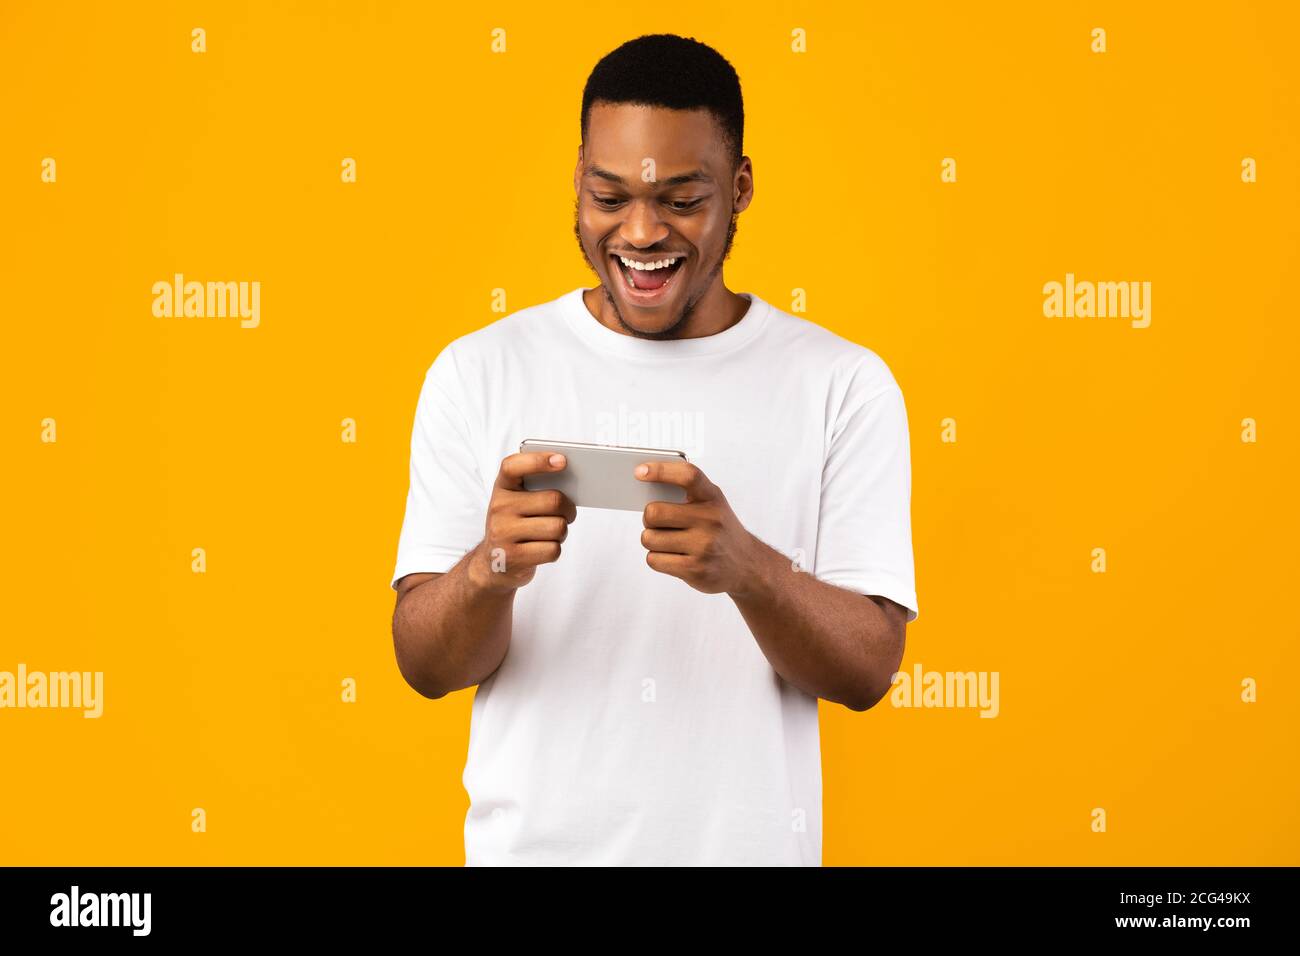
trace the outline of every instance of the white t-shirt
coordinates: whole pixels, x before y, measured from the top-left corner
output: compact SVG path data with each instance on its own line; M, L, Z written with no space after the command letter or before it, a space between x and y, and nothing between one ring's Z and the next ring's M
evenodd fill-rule
M511 644L500 666L475 692L463 782L472 803L465 819L466 865L820 865L823 831L818 701L776 675L729 595L703 593L646 565L642 513L580 507L556 562L539 566L533 579L516 592ZM552 301L518 311L449 343L429 368L418 400L412 437L409 492L392 583L412 572L446 572L483 539L486 507L501 461L527 437L682 450L722 491L745 528L823 581L864 594L889 597L917 616L910 520L910 449L904 398L886 363L872 351L751 295L744 319L717 335L681 340L646 340L608 329L586 308L580 287Z

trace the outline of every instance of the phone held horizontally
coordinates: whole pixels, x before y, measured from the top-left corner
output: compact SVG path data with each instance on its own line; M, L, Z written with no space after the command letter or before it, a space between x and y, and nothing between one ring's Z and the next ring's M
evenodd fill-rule
M640 511L651 501L686 502L686 491L680 486L659 482L646 482L635 477L633 470L644 461L688 461L683 451L537 439L525 439L520 446L520 452L558 452L566 456L567 466L558 472L525 475L523 481L525 490L558 489L579 507Z

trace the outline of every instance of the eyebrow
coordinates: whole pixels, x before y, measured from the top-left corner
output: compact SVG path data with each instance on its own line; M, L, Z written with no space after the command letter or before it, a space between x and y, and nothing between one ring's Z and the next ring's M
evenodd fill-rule
M705 172L699 169L661 180L655 180L657 186L664 189L689 182L703 182L710 183L714 180ZM587 168L585 176L603 179L624 186L628 185L624 179L613 172L594 164Z

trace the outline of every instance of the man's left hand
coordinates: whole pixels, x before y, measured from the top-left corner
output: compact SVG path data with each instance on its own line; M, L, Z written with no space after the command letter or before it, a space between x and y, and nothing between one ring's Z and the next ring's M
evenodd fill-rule
M758 566L759 541L743 527L719 488L696 466L688 462L642 462L633 472L639 480L672 484L685 488L687 499L684 503L652 501L644 508L641 543L647 550L647 564L654 570L679 578L701 592L739 594L753 586Z

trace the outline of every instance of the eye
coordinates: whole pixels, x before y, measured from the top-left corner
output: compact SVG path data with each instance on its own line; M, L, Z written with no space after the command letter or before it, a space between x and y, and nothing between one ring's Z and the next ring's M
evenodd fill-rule
M702 198L691 200L673 200L669 201L670 207L676 211L685 211L696 208L705 200Z
M592 194L593 201L601 208L611 209L615 208L622 203L622 200L616 197L603 197Z

